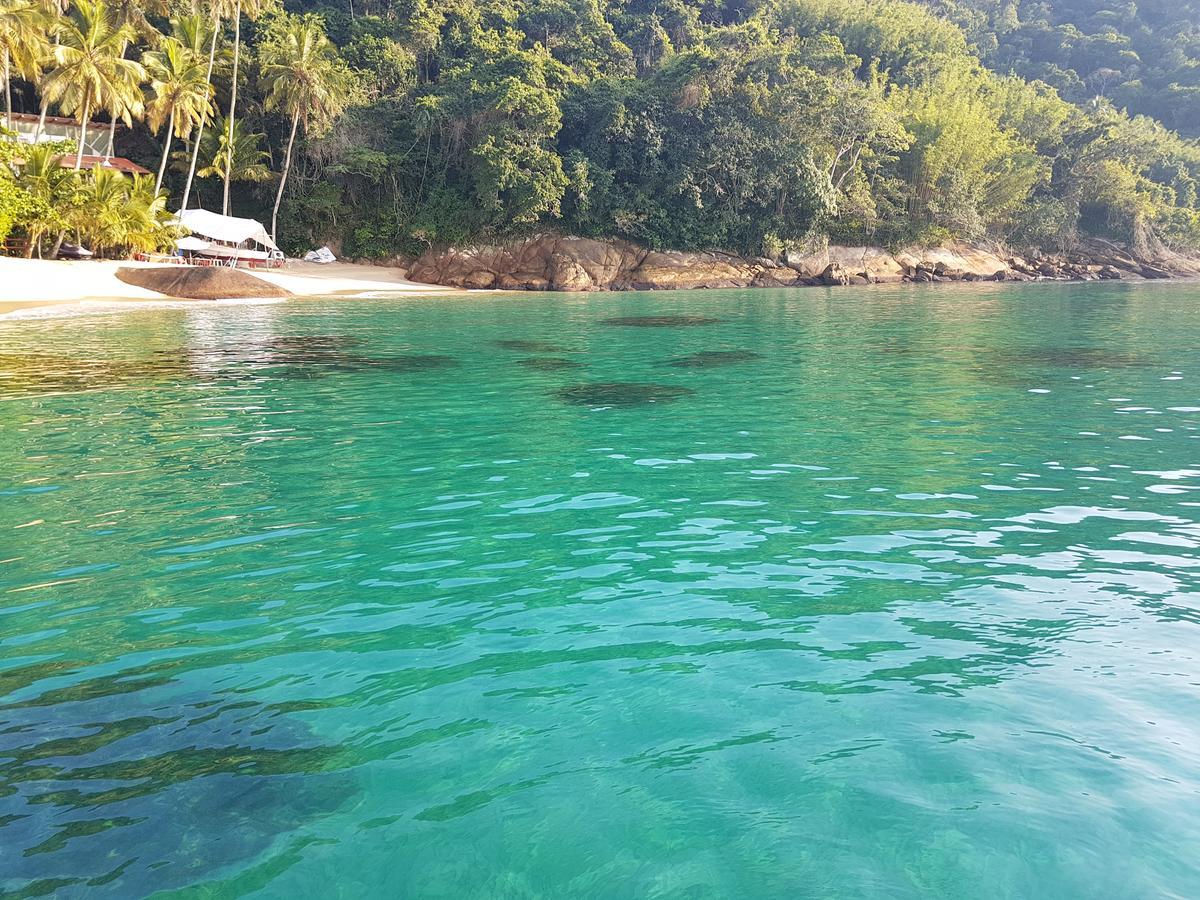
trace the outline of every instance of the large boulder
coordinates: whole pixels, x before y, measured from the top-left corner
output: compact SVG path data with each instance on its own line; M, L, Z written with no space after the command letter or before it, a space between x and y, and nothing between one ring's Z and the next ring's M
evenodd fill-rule
M1007 261L986 249L961 243L954 243L946 247L924 248L909 248L896 254L895 260L902 266L909 266L915 269L920 267L936 273L940 265L942 271L957 274L960 279L969 274L987 278L1009 268ZM944 275L938 277L953 277Z
M413 280L466 288L496 288L510 290L592 291L609 289L626 276L645 256L646 252L623 241L607 241L556 235L543 235L506 245L476 245L459 248L430 249L412 264L408 274Z
M853 276L859 276L871 282L887 282L899 279L904 273L904 266L890 253L882 247L831 245L827 251L829 262L838 264Z
M727 254L674 251L651 251L629 274L613 283L614 287L637 290L716 288L729 288L750 286L763 271L762 267L736 256Z
M202 267L174 265L159 267L121 267L115 274L122 282L176 298L204 300L219 299L280 298L291 296L289 291L242 271L226 267Z
M835 262L830 262L818 277L820 283L829 286L843 286L851 283L851 277L841 265Z

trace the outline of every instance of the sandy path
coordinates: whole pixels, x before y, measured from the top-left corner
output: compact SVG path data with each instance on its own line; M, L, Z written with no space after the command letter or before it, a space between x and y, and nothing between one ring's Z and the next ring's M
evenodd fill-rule
M0 313L49 305L75 304L87 301L159 301L172 298L122 282L115 276L118 268L131 266L152 266L156 264L113 260L91 261L47 261L0 257ZM403 295L455 293L454 289L408 281L400 269L337 262L325 265L289 260L283 270L252 270L252 274L287 290L300 297L345 294L383 293Z

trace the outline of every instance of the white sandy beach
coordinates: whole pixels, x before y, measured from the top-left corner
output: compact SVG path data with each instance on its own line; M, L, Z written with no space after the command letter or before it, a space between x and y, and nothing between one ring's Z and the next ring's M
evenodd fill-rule
M162 301L203 303L208 301L178 301L161 294L124 283L117 278L116 271L123 267L156 267L153 263L112 260L73 261L49 261L0 257L0 314L49 305L77 304L87 301ZM400 269L338 262L325 264L288 260L284 268L276 270L252 270L250 274L283 288L298 297L384 293L402 295L412 295L459 292L454 289L408 281Z

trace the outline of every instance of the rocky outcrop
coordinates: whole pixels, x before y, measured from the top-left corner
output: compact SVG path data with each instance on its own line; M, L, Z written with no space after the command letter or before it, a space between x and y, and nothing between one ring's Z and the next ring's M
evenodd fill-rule
M975 281L1085 280L1168 277L1175 274L1200 274L1200 262L1181 259L1141 259L1112 244L1093 243L1074 254L1014 256L978 246L958 244L934 248L910 248L893 253L879 247L830 246L784 254L781 259L747 258L722 252L650 251L627 242L552 235L542 235L510 244L431 249L411 264L407 276L413 280L464 288L571 291L689 289L704 288L779 287L913 282L924 283Z
M123 282L175 298L204 300L217 299L278 298L291 296L290 292L245 272L225 267L164 266L160 267L122 267L117 270L116 277Z
M482 245L427 251L409 267L408 278L418 281L469 288L581 291L610 289L619 278L637 268L648 253L623 241L603 241L570 237L545 236L521 242L497 246Z

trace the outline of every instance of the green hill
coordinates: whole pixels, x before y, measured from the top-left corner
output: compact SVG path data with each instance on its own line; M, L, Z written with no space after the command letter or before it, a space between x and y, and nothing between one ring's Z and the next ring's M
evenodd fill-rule
M285 206L296 245L344 234L347 254L374 255L543 228L630 239L653 247L710 248L770 254L821 234L843 242L895 243L990 238L1021 246L1064 247L1089 234L1189 251L1200 249L1200 148L1167 126L1194 130L1194 10L1160 2L1131 10L1095 9L1086 0L1001 5L990 0L960 0L933 8L900 0L776 0L770 3L705 0L387 0L360 2L356 10L302 4L296 8L320 13L347 61L360 73L364 101L322 139L308 143L303 175Z
M1130 112L1152 116L1190 137L1200 134L1200 4L1189 0L1146 0L1139 2L1084 0L948 0L930 5L963 26L985 63L993 69L1047 82L1073 103L1086 103L1099 95Z

